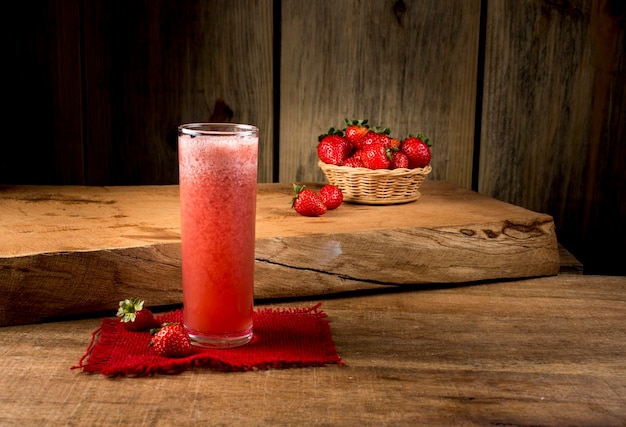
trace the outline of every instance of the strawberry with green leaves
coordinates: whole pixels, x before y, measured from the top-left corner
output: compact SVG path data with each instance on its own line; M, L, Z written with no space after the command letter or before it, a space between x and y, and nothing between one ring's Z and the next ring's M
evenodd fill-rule
M355 147L361 147L361 142L367 133L369 128L367 124L368 120L356 119L353 120L345 119L346 128L344 130L344 134L346 139Z
M306 188L305 184L301 186L293 184L295 194L292 200L292 207L295 211L304 216L315 217L320 216L326 213L328 209L324 204L320 196L314 191Z
M343 200L343 194L339 188L333 185L328 184L322 187L319 192L319 195L323 203L328 210L334 210L342 204Z
M153 335L150 345L153 347L156 354L161 356L170 358L185 357L191 353L191 341L187 332L183 326L179 323L175 322L173 323L165 323L159 328L151 330L151 334Z
M391 169L408 168L409 162L408 156L403 152L401 151L392 151L392 156L389 168Z
M122 324L127 330L134 331L146 331L159 326L159 325L151 311L144 307L144 301L137 298L130 298L119 302L119 307L116 316L119 317Z
M394 138L389 138L389 140L387 144L387 147L394 151L398 151L400 148L401 142L398 138L392 137Z
M318 142L317 150L318 156L321 161L327 164L338 165L342 165L345 160L353 153L353 145L343 136L343 132L331 128L327 134L320 135L318 138L319 144Z
M361 145L357 148L363 148L371 144L376 143L381 144L387 148L390 148L391 144L390 129L386 128L374 127L369 130L361 141Z
M430 164L431 158L431 152L430 148L431 146L430 139L419 133L417 136L410 135L401 143L400 150L406 154L409 160L409 168L423 168Z

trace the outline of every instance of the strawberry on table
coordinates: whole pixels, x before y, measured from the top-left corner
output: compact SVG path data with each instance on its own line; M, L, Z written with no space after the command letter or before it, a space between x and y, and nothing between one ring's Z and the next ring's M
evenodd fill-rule
M343 194L339 188L333 185L328 184L324 186L320 189L319 194L324 204L328 210L334 210L342 204L343 198Z
M317 154L320 160L327 164L338 165L342 165L345 160L353 153L353 145L344 137L342 132L331 128L327 134L321 135L318 138Z
M304 216L314 217L323 215L327 212L327 208L318 194L312 190L305 188L305 184L301 186L293 184L295 194L292 200L292 206L295 211Z
M165 323L159 328L151 331L153 337L150 345L154 348L154 350L158 355L166 357L183 357L189 355L191 352L191 342L186 330L180 323Z
M154 317L152 312L146 308L144 308L144 301L138 298L131 298L120 301L118 310L116 316L120 317L120 321L127 330L134 331L146 331L159 326L159 324Z
M409 161L409 168L422 168L430 164L431 156L430 145L430 139L420 134L416 136L411 135L402 142L400 149L407 155Z

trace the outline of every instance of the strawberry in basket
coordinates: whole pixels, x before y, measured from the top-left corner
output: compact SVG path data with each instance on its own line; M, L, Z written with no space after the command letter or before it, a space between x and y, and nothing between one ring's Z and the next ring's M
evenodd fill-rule
M408 159L408 168L422 168L430 164L431 158L430 143L430 139L420 134L416 136L411 135L403 141L400 147L401 152L405 153Z
M317 150L319 159L324 163L330 165L366 168L374 170L385 169L408 169L423 168L429 165L431 160L430 139L421 134L411 135L403 140L392 136L389 127L370 127L367 120L358 119L350 120L345 118L345 127L342 131L331 127L328 133L319 136Z
M344 136L343 132L331 128L327 134L320 135L318 138L319 142L317 149L318 156L324 163L336 165L342 165L347 158L350 157L354 150L352 143L347 139Z
M367 120L346 120L344 129L340 131L331 128L329 132L319 137L319 143L317 149L319 160L318 164L329 182L341 190L344 201L367 204L385 204L404 203L417 200L420 196L419 189L427 174L432 171L430 164L431 158L430 139L421 134L415 136L411 134L403 140L392 135L389 128L370 127Z

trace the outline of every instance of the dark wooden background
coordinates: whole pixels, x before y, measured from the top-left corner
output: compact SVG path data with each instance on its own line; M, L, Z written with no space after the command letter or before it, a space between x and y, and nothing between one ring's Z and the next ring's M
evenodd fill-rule
M261 128L259 182L323 180L315 155L316 136L347 118L368 118L370 122L391 127L395 135L423 132L434 140L432 179L444 180L554 217L560 241L583 262L587 274L626 274L626 167L625 30L626 1L620 0L324 0L309 2L294 0L142 0L108 1L86 0L43 0L13 4L13 12L3 14L5 132L0 153L0 184L109 185L177 184L176 126L181 123L212 120L252 123Z

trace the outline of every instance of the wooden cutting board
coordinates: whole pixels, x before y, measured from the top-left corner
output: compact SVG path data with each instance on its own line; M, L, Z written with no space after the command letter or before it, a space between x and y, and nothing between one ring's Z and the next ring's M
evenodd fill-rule
M553 275L559 272L559 254L553 219L549 216L509 204L439 181L425 181L420 199L414 203L386 206L370 206L345 203L338 209L316 218L301 217L290 208L292 184L259 184L257 204L256 279L255 294L257 299L313 296L399 285L414 286L437 283L461 283L488 280ZM3 296L0 306L0 326L30 323L55 319L62 316L115 310L120 299L140 295L150 307L181 303L179 203L177 186L86 187L74 186L1 186L0 191L0 282ZM308 187L317 188L322 184L310 183Z

